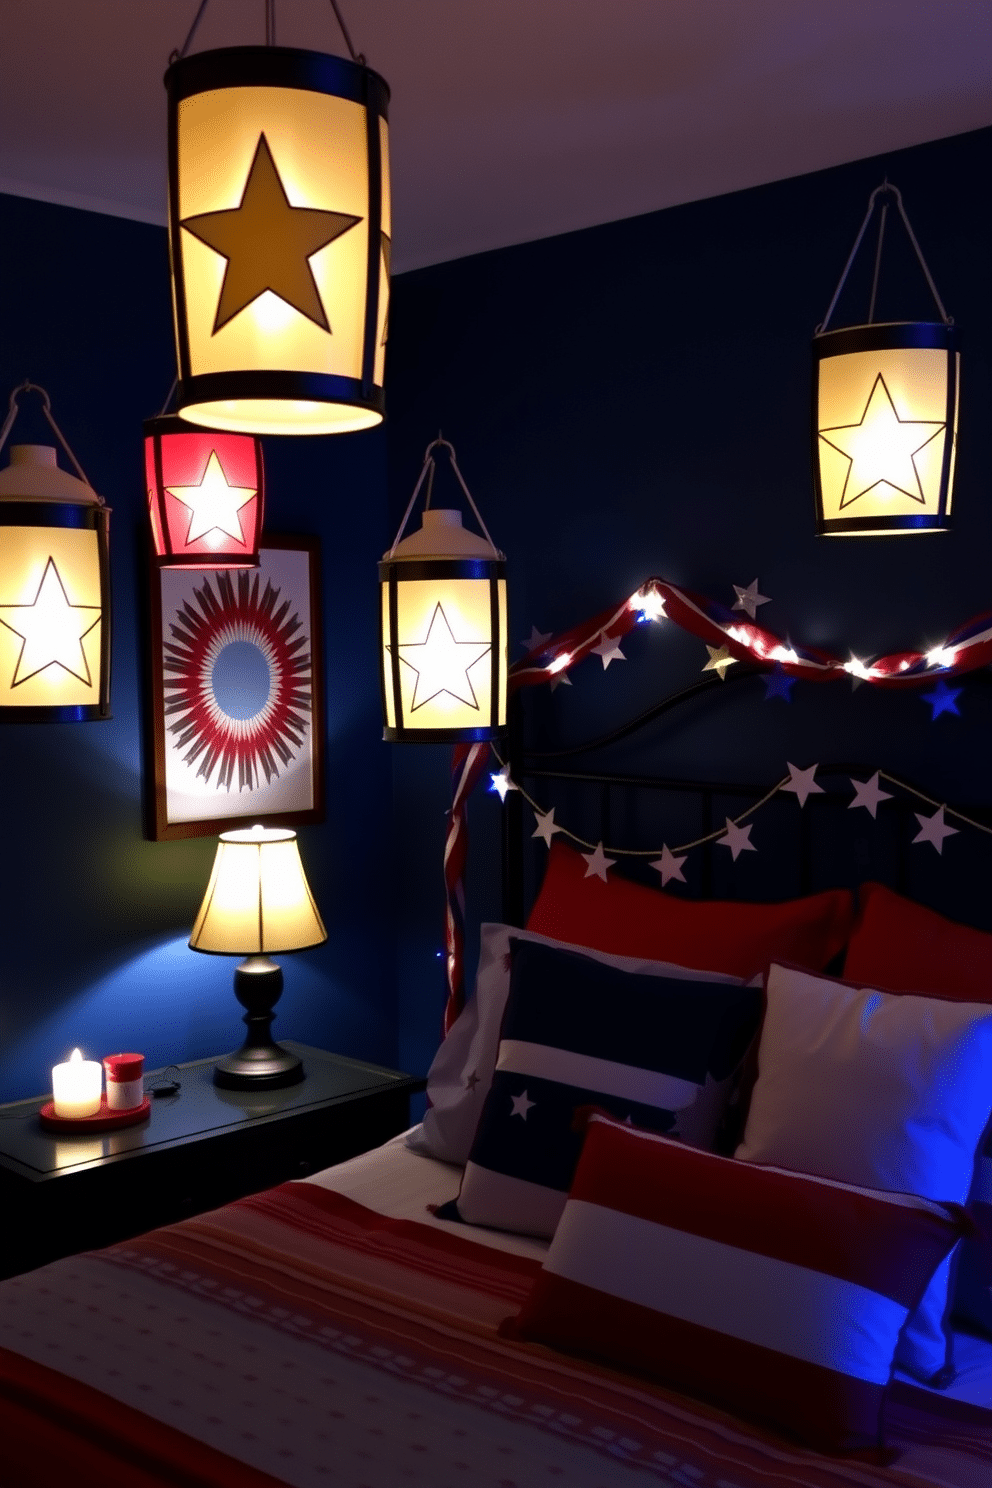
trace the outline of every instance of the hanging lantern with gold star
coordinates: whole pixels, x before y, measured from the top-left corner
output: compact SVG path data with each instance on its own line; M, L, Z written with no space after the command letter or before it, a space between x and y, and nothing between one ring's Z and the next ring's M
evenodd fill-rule
M818 534L868 536L945 530L950 525L959 389L959 334L947 315L908 220L899 191L886 182L872 193L867 213L824 320L814 338L814 463ZM883 240L890 198L895 202L942 319L938 322L876 322L874 318ZM877 204L881 204L872 291L867 323L834 330L826 329Z
M264 496L264 471L261 439L256 436L199 429L176 415L162 415L145 421L144 428L146 486L155 556L158 567L205 569L258 567Z
M390 204L388 158L388 85L352 50L352 60L270 44L185 54L193 32L165 75L169 104L169 234L179 368L178 411L183 417L208 428L266 434L325 434L368 428L382 421L383 391L390 266ZM267 35L274 39L274 23L267 12Z
M18 395L29 390L42 394L44 415L79 474L75 477L58 466L54 446L31 444L11 446L9 465L0 471L0 720L5 722L84 721L110 718L109 510L91 486L52 417L48 393L27 381L11 393L9 413L0 432L1 449L19 412Z
M506 724L507 634L505 558L495 547L457 465L453 446L441 438L429 445L422 470L393 545L380 564L381 669L385 738L392 741L474 742L494 739ZM435 449L447 449L454 472L483 533L479 535L463 528L460 510L430 508ZM404 539L403 534L423 482L429 476L421 528Z

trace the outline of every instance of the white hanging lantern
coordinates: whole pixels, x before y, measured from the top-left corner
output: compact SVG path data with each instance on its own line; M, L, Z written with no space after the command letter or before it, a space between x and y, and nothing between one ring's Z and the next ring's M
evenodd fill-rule
M11 446L9 465L0 471L0 720L7 722L67 722L109 719L110 655L109 509L89 484L51 414L48 394L27 382L11 394L9 414L0 433L1 448L18 413L17 394L30 390L42 394L44 414L78 472L78 478L58 467L55 447L31 444Z
M950 525L959 396L959 336L943 306L907 218L898 189L886 183L871 194L868 211L822 326L814 336L814 463L818 534L833 536L870 536L946 530ZM874 316L888 197L893 196L941 316L941 322L874 322ZM829 331L827 326L876 205L883 198L868 323Z
M379 565L381 670L385 739L395 741L434 742L474 742L494 739L506 723L507 655L506 569L504 556L495 547L458 468L453 447L440 438L428 447L423 468L393 545ZM402 537L425 476L434 472L433 450L447 448L453 469L482 530L482 536L463 528L459 510L426 508L420 529L406 538Z

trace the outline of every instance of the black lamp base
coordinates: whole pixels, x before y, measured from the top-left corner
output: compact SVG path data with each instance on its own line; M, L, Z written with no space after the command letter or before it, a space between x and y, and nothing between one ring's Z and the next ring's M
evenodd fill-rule
M283 990L282 969L266 955L250 956L236 968L234 976L235 995L246 1011L243 1021L249 1031L242 1047L222 1060L214 1067L213 1084L225 1089L264 1090L294 1085L306 1078L302 1060L272 1041L270 1030L274 1017L272 1010Z

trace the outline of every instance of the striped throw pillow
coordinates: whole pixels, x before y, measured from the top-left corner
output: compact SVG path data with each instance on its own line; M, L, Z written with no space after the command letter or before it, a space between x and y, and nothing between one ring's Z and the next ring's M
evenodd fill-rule
M959 1237L965 1222L962 1209L753 1165L701 1151L593 1114L568 1202L534 1289L518 1318L503 1331L648 1373L662 1382L788 1434L824 1452L860 1452L882 1459L881 1411L900 1330L932 1274Z
M584 1139L574 1126L576 1110L593 1104L639 1127L669 1132L694 1145L712 1147L743 1056L756 1032L762 1004L761 988L628 972L573 951L517 939L511 942L510 985L491 1088L486 1096L454 1211L444 1217L550 1238L563 1209Z

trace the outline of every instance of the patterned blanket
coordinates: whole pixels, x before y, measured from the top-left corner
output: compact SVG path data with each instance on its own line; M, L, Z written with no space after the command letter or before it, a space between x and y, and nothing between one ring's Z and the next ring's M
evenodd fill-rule
M4 1488L48 1488L62 1480L81 1488L125 1481L132 1488L274 1488L395 1488L406 1483L434 1488L597 1488L678 1485L682 1488L880 1488L986 1488L992 1477L992 1413L897 1385L887 1410L888 1436L900 1455L890 1468L825 1458L639 1379L498 1335L498 1323L518 1310L539 1267L536 1259L492 1250L454 1231L382 1216L337 1193L306 1184L291 1184L107 1250L62 1261L0 1285L0 1482Z

